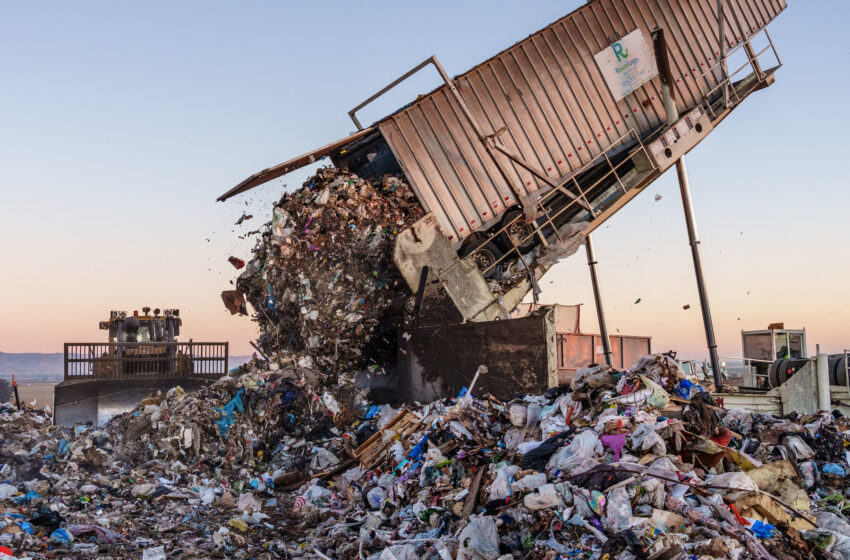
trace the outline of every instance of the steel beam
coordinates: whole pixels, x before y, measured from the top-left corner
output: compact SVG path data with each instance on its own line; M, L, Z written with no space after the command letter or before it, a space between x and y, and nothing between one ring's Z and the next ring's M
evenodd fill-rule
M614 368L613 363L611 345L602 300L597 271L597 262L591 236L587 234L585 244L592 285L600 331L603 345L603 351L607 365Z
M721 392L723 388L720 365L714 330L703 271L701 256L700 243L697 231L685 161L685 157L683 155L676 163L676 167L689 239L689 243L691 248L705 331L710 360L712 365L713 375L716 391Z

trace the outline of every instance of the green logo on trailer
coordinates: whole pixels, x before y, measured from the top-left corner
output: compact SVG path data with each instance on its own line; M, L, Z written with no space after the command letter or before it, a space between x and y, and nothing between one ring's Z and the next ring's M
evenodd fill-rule
M617 57L617 62L623 60L627 60L629 55L628 50L619 42L617 42L612 45L612 49Z

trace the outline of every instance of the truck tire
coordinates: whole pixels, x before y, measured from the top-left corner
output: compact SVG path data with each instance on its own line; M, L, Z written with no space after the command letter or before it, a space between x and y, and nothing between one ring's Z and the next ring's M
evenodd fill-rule
M828 356L829 378L831 385L846 386L847 384L845 364L846 362L845 354L837 354Z
M491 241L484 242L485 238L481 235L474 235L469 237L458 253L461 258L471 257L486 280L501 273L503 267L501 263L491 268L490 267L503 256L503 252L496 244Z
M539 241L537 236L532 236L521 243L520 241L534 232L536 228L534 224L526 224L522 220L518 220L502 233L499 240L505 253L513 249L514 245L518 248L521 254L527 254ZM521 210L509 210L504 215L498 227L500 229L523 214Z

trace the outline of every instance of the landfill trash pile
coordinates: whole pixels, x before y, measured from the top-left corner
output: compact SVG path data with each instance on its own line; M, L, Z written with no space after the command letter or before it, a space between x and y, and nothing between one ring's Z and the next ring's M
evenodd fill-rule
M135 411L115 417L104 427L53 427L45 413L0 404L0 552L19 558L335 558L503 560L514 558L702 558L838 558L850 560L846 447L850 441L850 424L838 414L777 418L741 410L724 410L668 355L650 355L622 373L600 365L578 371L570 386L553 388L543 395L522 395L506 401L462 391L459 397L397 409L370 403L352 388L322 387L323 376L297 366L256 360L199 392L185 393L179 388L147 398Z
M321 169L297 191L285 194L272 210L272 220L260 234L253 255L238 278L235 290L221 294L231 312L247 313L240 299L246 299L253 308L261 331L258 344L268 355L283 350L298 355L302 366L333 373L380 364L403 321L405 304L412 295L392 260L395 235L422 217L423 211L410 187L401 176L389 175L368 181L348 172L329 167Z

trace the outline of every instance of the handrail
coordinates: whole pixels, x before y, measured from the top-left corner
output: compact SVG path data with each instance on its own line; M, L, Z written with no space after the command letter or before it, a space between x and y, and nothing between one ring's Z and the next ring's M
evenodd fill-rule
M432 63L448 86L449 80L436 57L433 55L420 63L386 86L349 111L348 114L359 131L363 130L363 126L355 116L356 112L380 97L384 94L422 69Z
M128 342L96 343L88 342L64 344L64 380L87 379L125 379L154 377L163 378L186 377L218 378L228 373L229 348L228 342L177 342Z

